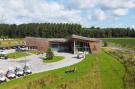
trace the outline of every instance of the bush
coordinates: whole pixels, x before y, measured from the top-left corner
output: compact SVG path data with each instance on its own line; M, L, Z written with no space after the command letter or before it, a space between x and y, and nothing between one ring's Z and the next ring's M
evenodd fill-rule
M106 46L107 48L108 44L105 40L104 45L105 48Z
M47 51L46 55L46 59L50 60L53 59L54 55L52 50L51 49L50 47Z

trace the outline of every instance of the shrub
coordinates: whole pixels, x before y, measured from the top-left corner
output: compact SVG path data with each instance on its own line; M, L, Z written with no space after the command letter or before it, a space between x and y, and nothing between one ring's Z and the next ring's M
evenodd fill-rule
M52 52L51 48L48 48L46 55L46 59L49 59L47 60L53 59L54 55L53 50Z
M105 40L104 45L105 48L106 46L107 48L108 44Z

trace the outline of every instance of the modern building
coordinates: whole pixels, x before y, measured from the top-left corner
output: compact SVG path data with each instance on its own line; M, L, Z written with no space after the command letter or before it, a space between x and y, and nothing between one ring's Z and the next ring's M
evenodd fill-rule
M47 51L47 50L49 47L53 49L51 50L57 51L61 52L59 51L71 52L75 54L81 51L84 51L82 52L86 51L90 53L99 53L101 49L101 41L97 39L93 38L91 38L75 35L73 35L68 38L67 39L63 38L43 38L31 37L27 37L25 38L26 46L31 50L46 51Z

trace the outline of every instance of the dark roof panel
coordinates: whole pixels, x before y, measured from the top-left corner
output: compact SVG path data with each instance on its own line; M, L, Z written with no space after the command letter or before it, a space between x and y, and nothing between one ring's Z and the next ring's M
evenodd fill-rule
M75 35L73 35L69 38L72 39L78 39L88 41L95 41L99 42L101 40L94 38L90 38L81 36Z

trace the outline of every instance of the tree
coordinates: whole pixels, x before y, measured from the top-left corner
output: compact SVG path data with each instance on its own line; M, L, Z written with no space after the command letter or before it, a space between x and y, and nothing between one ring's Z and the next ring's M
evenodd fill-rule
M3 40L7 39L9 37L5 36L1 36L0 38Z
M51 48L48 48L47 52L46 53L46 59L50 60L53 59L54 55L53 50L52 52Z
M0 36L6 36L10 38L24 38L26 36L42 37L49 38L64 38L68 37L73 34L89 37L95 38L93 37L103 38L110 37L108 38L115 37L135 37L135 29L131 28L105 28L93 27L95 26L88 28L84 28L80 25L79 24L63 23L30 23L26 24L22 24L18 25L14 24L0 24Z
M106 46L107 48L108 44L105 40L104 45L105 48Z

